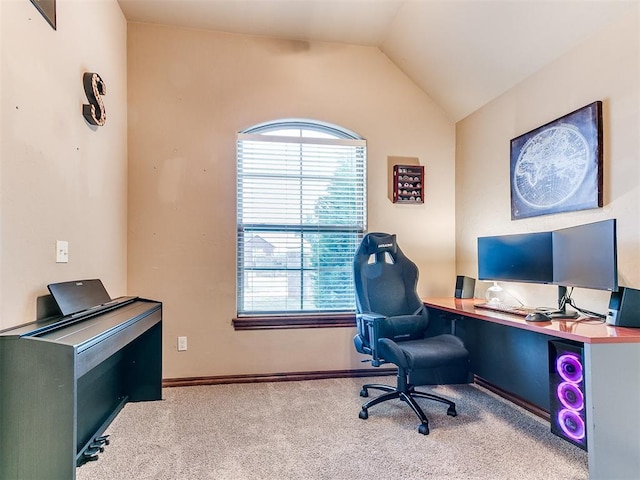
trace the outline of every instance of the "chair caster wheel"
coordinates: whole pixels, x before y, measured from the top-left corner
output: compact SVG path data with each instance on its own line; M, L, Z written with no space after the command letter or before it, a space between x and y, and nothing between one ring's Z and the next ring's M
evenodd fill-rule
M368 390L363 388L360 392L360 396L365 398L368 397Z
M429 430L428 425L423 423L418 427L418 431L420 434L427 435L429 434Z
M365 420L368 418L368 412L367 410L363 408L360 412L359 414L359 418Z
M458 416L457 415L457 412L455 406L450 406L447 411L447 415L454 417Z

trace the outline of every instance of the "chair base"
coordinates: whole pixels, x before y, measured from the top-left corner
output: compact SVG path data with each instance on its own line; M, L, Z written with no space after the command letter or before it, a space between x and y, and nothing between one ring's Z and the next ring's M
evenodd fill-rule
M455 403L443 397L425 392L417 391L413 385L409 385L403 382L398 382L405 388L398 388L382 384L364 384L360 393L360 397L368 397L368 389L380 390L387 393L385 393L363 404L362 409L359 414L359 418L364 419L368 419L368 409L373 406L386 401L399 398L408 404L421 421L421 425L418 428L419 433L426 435L429 433L428 419L421 408L417 403L414 397L430 399L448 405L447 415L455 417L457 414Z

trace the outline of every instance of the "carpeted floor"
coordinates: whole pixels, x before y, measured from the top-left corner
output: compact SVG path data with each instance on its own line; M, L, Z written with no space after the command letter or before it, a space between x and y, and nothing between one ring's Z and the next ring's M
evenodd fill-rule
M407 405L400 401L386 402L370 409L368 421L357 418L362 400L359 394L362 383L393 383L395 377L377 377L369 379L339 379L176 388L163 389L163 401L128 404L108 429L111 442L97 462L90 462L77 469L77 480L134 480L153 479L192 480L350 479L488 479L575 480L588 478L586 453L550 433L548 423L475 385L437 387L435 391L457 402L458 417L446 416L446 406L419 399L430 421L430 433L427 437L417 433L418 419Z

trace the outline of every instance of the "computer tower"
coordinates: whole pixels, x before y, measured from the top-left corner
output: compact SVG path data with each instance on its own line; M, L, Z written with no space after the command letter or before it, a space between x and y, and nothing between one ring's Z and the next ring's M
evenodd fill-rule
M585 387L584 348L582 344L575 342L550 340L549 345L549 369L550 415L551 431L555 434L584 450L587 450L587 417Z
M606 323L611 326L640 328L640 291L638 290L626 287L619 287L618 291L611 293L608 311L606 319Z
M454 297L463 299L470 298L474 298L475 284L475 279L470 277L462 276L457 276Z

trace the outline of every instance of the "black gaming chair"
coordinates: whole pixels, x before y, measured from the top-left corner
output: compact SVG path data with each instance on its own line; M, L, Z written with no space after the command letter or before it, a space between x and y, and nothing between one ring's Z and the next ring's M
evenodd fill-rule
M381 390L385 393L365 403L359 415L361 419L367 419L369 407L398 397L409 405L422 422L417 431L425 435L429 433L428 419L414 397L431 399L448 405L447 415L457 416L454 402L439 396L414 390L414 385L430 385L467 383L469 375L468 360L469 355L462 341L454 335L444 334L429 337L425 336L429 325L428 313L417 293L418 270L415 264L405 256L396 243L396 236L384 233L370 233L364 237L355 255L354 262L357 332L354 341L357 352L372 356L371 364L376 367L386 363L393 363L398 367L396 387L378 384L365 384L359 395L367 398L369 389Z

